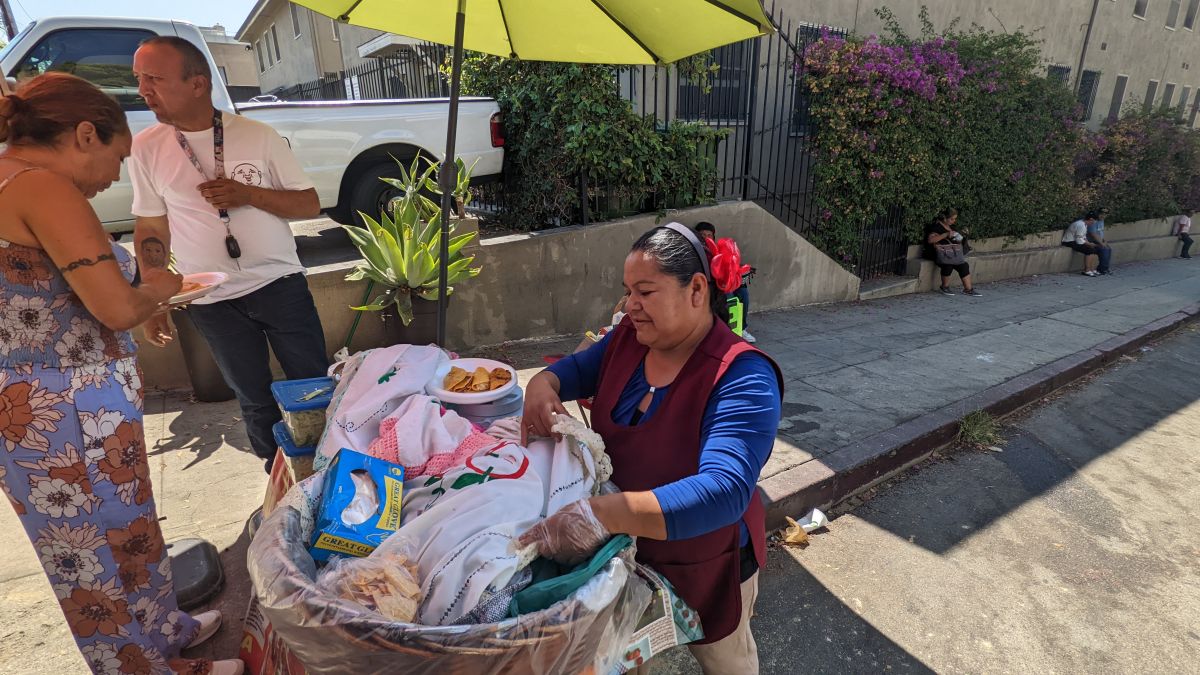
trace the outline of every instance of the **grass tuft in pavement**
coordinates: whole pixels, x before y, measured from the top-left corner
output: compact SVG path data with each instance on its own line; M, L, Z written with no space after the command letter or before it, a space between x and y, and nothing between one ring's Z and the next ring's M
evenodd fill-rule
M968 414L961 419L959 430L959 440L966 445L978 448L984 448L997 445L1003 442L1000 430L1000 425L996 418L984 411L978 410Z

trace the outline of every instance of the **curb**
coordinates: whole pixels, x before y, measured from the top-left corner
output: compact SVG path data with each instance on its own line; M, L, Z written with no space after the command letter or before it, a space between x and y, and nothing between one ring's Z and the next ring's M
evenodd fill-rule
M1146 344L1200 317L1200 302L1158 320L1110 339L1094 347L1063 358L961 400L839 449L819 460L810 461L761 481L759 485L760 497L765 504L768 530L786 526L784 516L798 517L814 508L827 508L898 473L956 439L959 420L972 411L983 410L996 417L1005 416L1088 374L1106 366Z

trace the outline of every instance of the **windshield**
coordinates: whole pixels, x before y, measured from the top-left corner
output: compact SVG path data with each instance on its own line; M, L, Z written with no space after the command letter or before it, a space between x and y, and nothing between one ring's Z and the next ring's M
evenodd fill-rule
M27 25L10 41L2 48L0 48L0 61L4 60L14 48L33 28L37 23L36 21L32 21Z

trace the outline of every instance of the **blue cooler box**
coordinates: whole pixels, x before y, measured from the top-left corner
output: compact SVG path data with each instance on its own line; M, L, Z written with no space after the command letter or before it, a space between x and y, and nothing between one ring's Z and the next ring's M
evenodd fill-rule
M291 437L297 446L301 447L317 445L325 428L326 410L329 407L336 384L332 378L323 377L298 380L279 381L271 383L271 391L279 406Z

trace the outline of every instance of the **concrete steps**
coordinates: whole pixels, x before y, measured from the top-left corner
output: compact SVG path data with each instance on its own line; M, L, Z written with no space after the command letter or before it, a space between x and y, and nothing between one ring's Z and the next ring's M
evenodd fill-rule
M863 282L860 286L858 300L862 301L873 300L918 292L921 280L917 277L906 277L890 276Z

